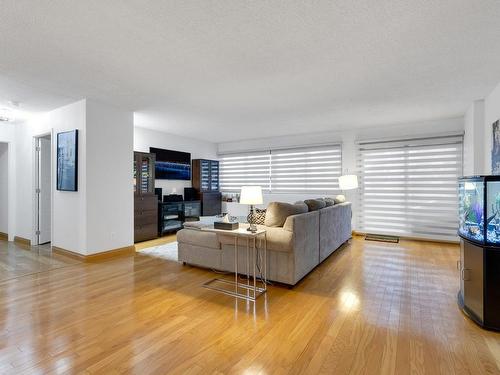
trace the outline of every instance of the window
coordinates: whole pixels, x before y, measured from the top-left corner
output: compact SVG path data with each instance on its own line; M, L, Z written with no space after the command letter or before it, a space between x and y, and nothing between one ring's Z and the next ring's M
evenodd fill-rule
M339 144L333 146L315 147L275 150L271 151L271 190L274 192L312 192L325 193L338 190L338 178L341 174L341 148Z
M333 145L270 150L258 152L220 155L221 173L221 191L238 191L243 185L261 185L264 191L278 193L291 193L304 192L329 193L338 190L338 178L341 174L341 144Z
M270 179L271 167L270 163L271 159L270 150L258 152L242 153L225 155L219 158L220 162L220 187L222 191L231 191L236 192L240 190L241 186L252 185L260 185L264 191L270 191Z
M360 197L358 229L362 232L446 240L456 240L456 233L458 225L457 209L458 205L457 179L462 173L463 136L434 137L393 141L368 141L358 142L357 153L358 170L360 171Z

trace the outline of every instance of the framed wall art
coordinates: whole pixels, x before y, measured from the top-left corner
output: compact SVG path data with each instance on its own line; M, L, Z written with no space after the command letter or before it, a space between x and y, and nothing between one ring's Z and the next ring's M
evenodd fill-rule
M62 132L57 134L57 190L64 191L71 191L75 192L78 191L78 130L73 130L71 131Z

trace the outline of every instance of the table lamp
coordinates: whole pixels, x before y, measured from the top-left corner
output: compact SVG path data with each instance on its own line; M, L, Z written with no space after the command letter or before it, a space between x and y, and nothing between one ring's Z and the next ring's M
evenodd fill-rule
M250 205L250 225L247 230L254 233L258 230L254 222L254 205L263 204L263 199L261 186L243 186L241 189L240 200L240 204Z
M352 175L343 175L338 178L339 186L339 188L342 190L342 194L345 190L350 190L357 189L358 187L358 180L357 175L356 175L350 174Z

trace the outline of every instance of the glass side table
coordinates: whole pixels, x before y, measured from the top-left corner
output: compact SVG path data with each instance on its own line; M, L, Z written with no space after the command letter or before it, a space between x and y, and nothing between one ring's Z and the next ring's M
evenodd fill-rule
M255 301L258 297L267 292L267 235L265 229L259 229L254 234L245 228L241 228L234 230L227 230L215 229L212 227L205 227L200 230L207 231L216 233L220 235L230 236L234 238L234 242L235 274L234 281L217 278L210 280L203 284L203 287L225 294L250 301ZM246 282L239 282L238 261L238 246L241 240L246 241ZM257 264L260 250L257 247L257 241L263 241L263 257L261 278L257 282ZM250 280L250 271L253 267L252 278L252 283Z

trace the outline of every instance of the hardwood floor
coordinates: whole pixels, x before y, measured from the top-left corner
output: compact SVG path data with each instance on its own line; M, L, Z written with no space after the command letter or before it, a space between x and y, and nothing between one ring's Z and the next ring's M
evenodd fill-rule
M50 249L50 245L43 245L31 247L12 243L4 240L0 240L0 281L27 275L30 274L59 268L78 263L78 262L67 257L53 254Z
M0 282L0 372L10 374L71 374L76 373L97 374L210 374L214 373L275 374L500 374L500 334L481 330L461 314L456 304L458 277L455 266L459 251L456 245L404 241L399 244L369 242L355 237L351 244L336 252L292 290L281 286L271 286L268 294L254 305L199 287L202 283L213 276L211 272L137 253L135 257L117 259L97 264L76 264L7 280Z

